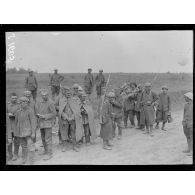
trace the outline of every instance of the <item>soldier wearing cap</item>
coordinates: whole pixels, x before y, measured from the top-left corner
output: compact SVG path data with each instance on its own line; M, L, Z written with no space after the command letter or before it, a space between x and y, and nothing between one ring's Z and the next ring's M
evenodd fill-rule
M116 125L117 123L118 131L118 139L121 139L122 133L122 124L123 108L123 100L120 94L120 88L116 88L114 89L115 99L112 101L109 102L112 104L113 112L113 137L115 137L115 133Z
M88 145L90 143L94 142L97 137L95 125L94 115L92 107L87 100L87 95L84 93L82 93L81 96L80 108L81 112L83 127L84 128L85 140L86 145Z
M84 88L85 92L88 96L89 101L90 100L90 96L91 96L94 84L94 80L93 76L91 72L92 72L92 70L90 67L88 70L88 74L85 75L84 80Z
M99 74L95 77L95 81L96 87L97 97L100 98L102 94L102 87L106 87L105 86L106 83L105 78L103 74L103 70L101 70L103 69L99 70Z
M143 91L143 87L140 83L137 87L137 89L138 89L136 94L135 95L135 109L137 121L137 128L135 129L143 129L143 127L140 123L141 110L140 105L141 98Z
M46 160L50 160L48 159L52 158L52 127L54 126L54 122L56 117L56 110L53 101L48 98L48 92L46 89L42 89L41 92L41 98L42 98L36 105L36 111L38 119L38 125L40 129L42 142L45 150L43 154L45 155L43 159Z
M10 94L10 102L8 102L7 108L6 112L8 116L8 121L10 129L11 139L9 142L8 147L8 151L9 159L7 160L16 160L17 158L17 153L18 155L17 148L17 143L15 139L14 138L14 132L16 127L15 124L15 119L16 113L19 109L19 104L17 102L18 96L17 98L16 92L15 94L14 92ZM12 148L12 144L14 140L14 157L13 155Z
M142 94L140 101L141 109L142 109L140 118L140 122L144 127L146 126L145 134L150 134L148 135L153 136L152 132L153 126L155 122L155 115L154 104L155 106L157 99L158 101L158 96L152 91L151 90L151 83L147 82L149 83L145 83L145 88Z
M184 96L186 103L184 107L183 121L182 122L183 126L183 130L186 137L188 146L187 150L182 151L185 153L187 153L191 156L192 156L193 148L193 93L191 92L187 92L189 93L184 94Z
M66 152L67 150L67 145L70 138L71 137L74 151L79 152L79 150L77 146L77 142L81 140L84 134L84 131L82 123L82 119L80 111L80 107L79 102L72 98L71 90L67 90L65 96L67 98L65 98L60 101L59 102L59 117L61 121L61 126L60 130L63 144L62 151L62 152Z
M169 95L168 93L167 95L168 87L166 86L162 86L162 93L159 94L159 98L158 103L156 115L156 127L154 128L159 129L159 123L162 121L163 122L162 127L161 129L165 131L166 131L165 127L165 123L166 124L168 119L168 115L170 115L171 111L171 99Z
M25 86L26 90L31 91L32 96L35 102L36 100L38 85L37 80L35 76L36 75L34 75L32 70L29 71L29 77L28 75L25 79Z
M49 86L51 87L52 97L52 98L55 102L55 96L58 96L60 92L60 84L64 79L64 77L59 74L58 73L58 69L55 68L54 70L54 74L52 76L51 74Z
M21 108L17 111L15 121L16 127L14 132L15 138L20 147L21 144L22 150L22 164L28 163L27 162L28 157L29 155L30 164L33 164L34 162L34 157L35 147L32 139L35 138L36 126L36 120L33 112L32 109L30 109L28 105L29 101L29 99L25 97L21 97L20 100L21 104ZM18 156L18 150L16 155Z
M104 101L101 112L101 117L100 119L101 123L100 136L103 140L103 149L107 150L111 150L112 144L109 142L112 140L113 128L112 120L113 116L113 108L111 102L113 102L115 98L115 94L113 92L109 92L107 95L107 99Z

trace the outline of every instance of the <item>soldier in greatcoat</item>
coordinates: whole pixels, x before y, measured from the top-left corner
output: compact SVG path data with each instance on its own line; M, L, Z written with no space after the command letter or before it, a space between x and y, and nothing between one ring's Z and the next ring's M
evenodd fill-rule
M113 102L115 98L115 94L113 92L109 92L107 95L107 99L104 101L103 106L101 112L100 125L101 123L100 136L103 141L103 149L110 150L112 149L112 144L109 142L112 140L113 128L112 120L113 116L113 110L111 102Z
M103 86L104 88L106 83L105 78L103 74L103 70L101 70L103 69L99 70L99 74L95 77L96 90L98 99L100 98L103 93L102 90Z
M90 100L91 98L90 97L92 93L94 84L94 80L93 76L91 72L92 72L92 70L90 67L88 70L88 74L85 75L84 80L84 89L86 94L88 95L88 99Z
M146 127L145 133L151 135L149 136L153 136L152 132L154 123L155 123L155 113L154 106L157 100L158 100L158 96L152 91L151 90L151 82L150 84L149 82L145 84L145 89L142 94L140 102L141 107L142 111L141 116L140 123Z
M30 109L28 105L29 101L28 98L24 97L22 97L20 98L21 106L20 108L16 113L15 121L16 127L14 132L15 138L19 144L19 147L21 144L22 150L22 164L26 164L29 156L29 163L32 164L34 163L34 157L35 147L32 139L35 138L36 124L36 119L32 110L33 109Z
M42 142L43 144L44 150L45 150L43 154L44 154L44 160L48 160L52 158L52 128L54 125L55 120L56 116L56 110L53 101L49 99L49 97L48 90L44 89L42 89L41 92L41 98L42 98L36 105L36 112L38 119L38 125L40 129Z
M87 99L87 95L84 93L82 93L81 96L81 101L80 106L82 118L83 125L85 137L85 142L86 144L93 143L97 137L97 135L95 125L94 115L92 107L89 103Z
M64 77L58 73L58 69L55 68L54 70L54 74L52 76L51 74L49 86L51 87L52 97L53 101L55 101L55 96L58 96L60 92L60 84L64 79Z
M74 151L79 152L79 150L77 146L77 142L81 140L84 135L84 131L83 127L81 114L80 111L80 106L77 100L73 99L72 96L71 91L69 90L67 90L66 94L66 98L60 99L59 104L59 116L62 123L62 125L60 129L63 143L62 152L65 152L67 149L67 142L69 139L69 132L71 137Z
M191 92L187 92L189 93L184 94L184 96L186 103L184 107L184 111L182 123L183 125L183 130L186 137L188 146L187 150L182 151L185 153L188 153L188 155L192 156L193 150L193 93Z
M17 93L11 93L10 102L8 102L7 109L8 120L10 129L10 132L12 140L9 142L8 147L9 160L17 160L18 156L18 152L17 148L19 148L17 141L14 137L15 137L14 132L16 127L15 124L15 119L16 113L19 109L20 107L17 101L18 99L17 95L15 94ZM13 146L12 142L13 144L14 142L14 156L12 150Z
M166 122L167 124L168 116L171 112L171 99L169 95L168 93L167 95L168 88L167 86L163 86L162 89L162 93L159 94L159 98L158 103L156 115L156 127L154 128L159 129L159 123L162 121L163 122L162 127L161 129L165 131L166 131L165 126Z

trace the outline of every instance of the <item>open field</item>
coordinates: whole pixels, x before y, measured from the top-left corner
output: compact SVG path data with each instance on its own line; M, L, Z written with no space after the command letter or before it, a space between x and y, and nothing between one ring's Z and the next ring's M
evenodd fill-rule
M185 92L192 91L193 87L193 74L178 74L166 73L158 75L157 79L153 84L153 91L159 93L162 85L167 85L172 99L172 109L173 123L167 124L167 131L158 130L154 130L154 137L144 135L142 131L128 128L123 130L123 137L121 141L113 140L114 147L112 151L106 151L102 149L102 142L100 138L97 139L95 145L87 146L83 145L80 152L76 153L70 150L65 153L61 152L58 142L58 137L54 132L53 136L53 150L54 154L53 158L46 162L42 160L41 156L37 154L42 151L40 136L40 132L38 130L37 145L39 150L36 154L36 165L47 164L118 164L131 165L135 164L139 165L156 164L192 164L192 158L181 152L188 146L183 132L181 123L182 119L184 102L183 95ZM112 73L109 85L109 90L117 86L121 86L126 81L134 81L138 83L144 83L148 81L152 81L156 73L144 73L140 74L130 73ZM6 98L8 98L9 93L13 91L17 92L18 95L22 95L24 88L24 80L26 75L10 74L6 74ZM64 76L68 86L70 86L75 83L82 85L83 83L84 74L61 74ZM49 74L36 74L37 77L39 88L47 88L49 81ZM93 93L92 100L94 111L96 108L97 102L95 93ZM99 130L98 123L97 125L97 131ZM107 79L108 74L105 74ZM15 162L17 165L19 162Z

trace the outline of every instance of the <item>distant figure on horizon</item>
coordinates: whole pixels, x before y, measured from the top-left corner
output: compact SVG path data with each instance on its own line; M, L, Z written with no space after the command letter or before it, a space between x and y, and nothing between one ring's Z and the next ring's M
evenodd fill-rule
M92 91L94 84L94 79L92 73L91 75L92 70L90 67L88 70L88 74L85 75L84 80L84 88L85 92L88 96L89 101L90 99L90 97L92 93Z
M28 75L25 79L25 87L27 91L31 91L32 96L34 100L35 101L36 101L37 91L38 85L36 77L34 75L32 70L29 71L29 77Z
M60 92L60 84L64 79L64 77L59 74L58 73L58 69L55 68L54 70L54 74L52 75L50 75L50 81L49 86L51 87L52 97L53 101L55 101L55 96L58 96Z
M99 70L99 74L97 75L95 79L96 89L98 99L101 97L102 93L102 88L105 87L106 83L105 78L103 74L103 70L101 70L103 69Z

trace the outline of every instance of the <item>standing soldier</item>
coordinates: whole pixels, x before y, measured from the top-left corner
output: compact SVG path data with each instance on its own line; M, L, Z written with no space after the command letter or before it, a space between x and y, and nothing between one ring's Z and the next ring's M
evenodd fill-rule
M142 86L140 83L137 87L138 91L136 92L135 99L136 100L135 103L135 109L137 121L137 128L135 129L143 129L142 125L140 123L141 110L140 105L141 98L143 90L142 91Z
M34 100L33 100L31 95L31 91L25 91L24 93L24 97L27 97L29 100L29 105L32 110L35 117L37 119L36 116L36 108ZM35 145L35 150L37 151L38 150L35 143L36 143L36 132L35 135L35 139L34 137L33 141ZM36 121L36 131L37 129L37 120Z
M162 127L161 129L165 131L166 131L165 126L165 125L167 121L169 113L170 115L171 109L171 102L170 97L167 93L168 89L168 87L164 86L162 88L162 93L159 94L159 99L157 108L156 117L156 127L154 128L159 129L159 122L162 121L163 123Z
M141 124L145 124L143 125L146 126L146 130L145 133L148 134L149 132L150 136L153 136L152 132L153 126L153 125L155 122L155 114L154 105L158 99L157 94L152 91L151 90L151 83L146 83L145 85L145 89L142 94L141 98L141 102L140 104L143 110L143 115L141 120L142 120Z
M48 160L52 158L52 128L54 125L55 118L56 116L56 112L54 104L48 97L48 92L45 88L44 90L41 90L41 92L42 100L36 104L36 111L38 119L38 125L40 129L41 133L41 137L43 145L45 150L43 154L45 155L43 159L46 160Z
M185 153L189 153L190 156L192 156L193 148L193 93L191 92L187 92L189 93L184 94L184 96L186 103L184 107L183 121L182 121L184 133L186 137L188 146L187 150L182 151Z
M121 139L122 133L122 124L123 108L123 101L121 96L120 95L120 88L116 88L114 91L115 97L114 101L111 101L111 102L113 109L113 137L115 137L115 133L116 125L117 123L118 131L118 139Z
M90 100L90 96L91 96L94 84L94 79L92 73L91 75L92 70L90 67L88 70L88 74L85 75L84 80L84 88L87 95L88 95L88 99Z
M109 150L113 149L110 147L113 145L110 142L111 139L112 141L113 127L112 120L113 114L113 110L111 102L113 102L115 98L115 94L113 92L109 92L107 96L108 99L105 100L103 104L103 106L101 112L101 123L100 121L101 127L100 132L100 136L103 140L103 149Z
M25 79L25 86L26 90L31 91L31 93L33 97L34 101L36 101L36 100L38 85L36 77L34 75L32 70L29 71L29 77L28 75Z
M15 155L18 155L19 146L21 145L22 147L22 164L25 164L27 161L29 155L30 164L33 164L34 162L34 157L35 147L32 139L35 138L36 124L36 120L34 115L32 109L30 109L28 105L29 101L28 98L24 97L22 97L20 98L21 108L17 111L16 116L15 122L16 124L16 128L14 134L17 141L19 145L17 149L17 154Z
M130 88L126 88L125 93L126 91L126 96L125 96L123 104L124 118L124 124L125 128L127 128L127 124L128 118L128 116L131 124L130 127L131 128L135 127L134 117L135 113L135 98L133 94L132 96L131 90Z
M83 125L85 137L85 141L86 145L94 141L97 137L95 126L95 124L94 115L92 107L87 101L87 95L84 93L82 93L81 96L81 101L80 106L82 118Z
M79 152L76 142L81 140L83 136L84 130L83 128L81 115L80 110L80 106L77 100L73 99L72 96L70 89L67 89L66 94L65 93L66 98L60 99L59 104L59 115L62 125L60 129L63 143L62 152L68 151L67 150L67 142L69 139L69 133L70 135L72 140L73 146L73 150L77 152Z
M60 92L60 84L64 79L64 77L59 74L58 73L58 69L54 69L54 74L50 76L50 81L49 86L51 87L52 97L53 101L55 101L55 96L58 96Z
M11 93L11 99L9 103L8 101L7 112L8 118L9 122L10 132L12 140L9 142L8 147L9 160L17 160L18 156L17 149L18 146L17 141L18 140L14 139L14 132L16 127L15 126L15 120L16 112L18 111L19 107L18 103L17 102L17 98L18 98L16 94L17 93ZM14 157L13 155L12 148L12 144L14 140Z
M96 76L95 80L97 95L98 99L101 97L102 93L102 88L106 86L105 85L106 83L105 78L103 74L103 70L101 70L103 69L99 70L99 74Z

